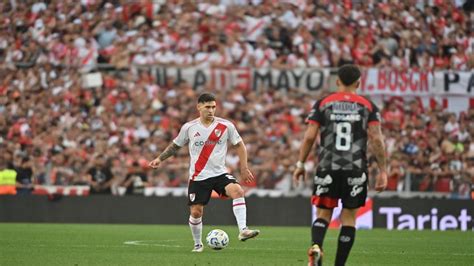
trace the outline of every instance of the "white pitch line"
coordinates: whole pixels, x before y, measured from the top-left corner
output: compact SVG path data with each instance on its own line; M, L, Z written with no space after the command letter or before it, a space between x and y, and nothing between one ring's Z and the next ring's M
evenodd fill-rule
M135 240L133 241L126 241L122 244L128 245L143 246L157 246L161 247L178 248L185 248L188 246L176 245L163 244L155 243L144 243L146 242L150 242L154 240ZM256 248L252 247L240 248L232 247L228 247L225 249L240 250L267 250L271 251L280 250L288 250L297 251L301 249L290 249L286 248L282 249L270 248ZM160 242L171 242L176 240L160 240Z
M126 241L123 243L124 245L147 246L152 246L172 248L185 248L189 246L175 245L155 243L145 243L148 242L175 242L178 240L134 240L132 241ZM301 249L277 248L264 248L258 247L260 248L250 247L241 248L233 247L228 247L225 249L238 250L251 250L286 251L300 251ZM440 254L444 254L438 252L434 253L418 252L406 252L406 253L391 251L376 251L379 253L401 255L399 254L410 255L414 255L421 254L419 255ZM474 253L444 253L445 255L460 256L474 256ZM372 254L373 252L366 251L362 250L354 250L353 253ZM257 240L258 241L261 239Z
M128 241L124 242L125 245L129 245L144 246L153 246L166 247L177 248L181 248L184 246L178 245L161 244L153 243L142 243L145 242L150 242L150 240L146 241L148 240L139 241L141 240L138 240L134 241ZM160 240L163 242L172 242L177 240Z

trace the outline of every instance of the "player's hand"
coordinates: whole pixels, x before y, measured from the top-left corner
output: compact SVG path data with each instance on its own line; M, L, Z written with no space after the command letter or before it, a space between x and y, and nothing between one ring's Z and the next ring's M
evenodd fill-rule
M293 181L295 186L297 186L301 177L301 180L304 180L305 176L305 170L304 168L296 167L293 173Z
M247 168L241 168L241 176L245 182L249 183L254 181L255 179L255 178L251 172L249 168L245 167Z
M162 161L158 158L155 159L149 162L148 166L155 169L158 168L161 162Z
M376 191L380 192L384 191L387 185L387 174L385 171L381 171L376 177L375 188Z

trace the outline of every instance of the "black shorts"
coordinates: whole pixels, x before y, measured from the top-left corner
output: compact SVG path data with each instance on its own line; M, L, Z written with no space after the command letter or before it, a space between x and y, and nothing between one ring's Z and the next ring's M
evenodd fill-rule
M229 184L234 183L238 183L236 179L231 175L226 173L215 177L210 178L200 181L196 181L190 180L188 187L188 205L192 205L199 204L206 205L209 201L211 196L212 190L216 191L219 195L223 196L227 196L225 192L225 187Z
M345 170L333 171L322 171L318 170L314 178L314 182L312 202L315 205L320 208L332 209L338 206L338 199L341 199L344 208L353 209L361 207L365 205L367 194L368 175L367 171L359 170L355 170L349 171Z

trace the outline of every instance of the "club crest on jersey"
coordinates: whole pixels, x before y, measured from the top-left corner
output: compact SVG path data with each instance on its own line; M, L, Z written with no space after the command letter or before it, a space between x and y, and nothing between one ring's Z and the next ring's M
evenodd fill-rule
M195 193L191 193L190 195L189 193L189 198L191 202L194 202L195 198Z
M220 136L222 133L223 132L219 129L215 129L214 132L216 136L216 137L220 137Z

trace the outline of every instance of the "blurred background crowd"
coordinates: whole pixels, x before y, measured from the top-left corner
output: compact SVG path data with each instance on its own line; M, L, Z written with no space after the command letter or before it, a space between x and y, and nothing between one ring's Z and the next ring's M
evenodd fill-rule
M182 149L176 158L171 158L158 170L150 170L146 164L161 152L177 134L180 126L198 115L195 108L198 93L186 81L176 84L171 78L161 87L145 67L150 65L275 67L280 68L307 67L336 67L347 62L367 67L473 70L474 64L474 15L470 1L257 1L232 0L190 1L116 1L82 0L18 1L13 0L0 2L0 138L1 160L16 171L20 193L29 193L34 184L69 185L90 185L93 193L114 193L117 186L126 187L128 193L134 193L145 186L166 187L187 187L188 161L187 149ZM417 100L409 101L393 98L385 101L381 107L384 120L383 127L389 155L389 190L435 191L467 196L474 178L474 110L452 115L439 107L423 108ZM247 186L288 191L292 189L291 176L305 128L304 119L315 100L328 92L304 93L299 90L277 91L220 90L207 88L217 94L219 100L217 115L234 121L248 148L250 165L258 181ZM103 85L95 88L83 88L80 75L99 68L103 76ZM232 148L227 156L228 170L238 176L238 156ZM308 171L312 171L317 163L314 153L309 159ZM375 162L370 159L370 171L375 174Z
M139 65L161 64L182 65L223 65L269 67L335 67L349 62L364 66L407 68L470 70L474 67L474 30L472 24L474 18L472 1L454 0L359 1L355 0L330 1L326 0L279 0L275 1L251 0L210 0L206 1L164 0L117 0L113 1L89 0L76 1L70 0L21 1L11 0L0 3L1 18L0 45L2 63L7 65L18 64L29 66L40 63L50 63L82 68L87 71L100 63L108 63L118 68L126 67L131 63Z

